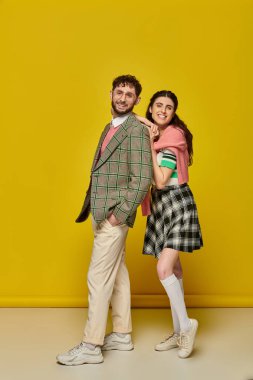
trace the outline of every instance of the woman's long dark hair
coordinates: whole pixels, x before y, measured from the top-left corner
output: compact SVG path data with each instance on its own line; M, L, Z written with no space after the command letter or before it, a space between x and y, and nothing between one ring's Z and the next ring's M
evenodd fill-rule
M176 96L173 92L165 90L163 90L155 93L150 100L146 113L146 118L152 122L154 122L152 115L150 111L150 107L152 107L155 101L158 97L167 97L171 99L173 101L174 105L174 111L175 113L172 119L169 124L174 126L182 130L184 134L186 139L188 152L189 156L189 165L191 165L193 160L193 146L192 142L193 136L191 132L189 130L184 122L180 119L176 113L176 112L178 105L178 100Z

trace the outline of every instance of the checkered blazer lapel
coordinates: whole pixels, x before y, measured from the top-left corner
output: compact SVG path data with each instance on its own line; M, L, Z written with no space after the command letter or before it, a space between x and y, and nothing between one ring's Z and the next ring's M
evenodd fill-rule
M98 160L97 164L93 167L92 171L96 170L102 165L106 162L112 153L121 143L127 136L128 135L127 130L129 126L132 123L133 117L131 114L128 118L113 136L106 147L105 150ZM107 133L109 129L108 127L107 131ZM103 140L105 136L106 135L104 135Z
M102 145L103 142L105 137L107 134L110 128L110 124L111 123L107 124L100 138L97 148L94 158L92 166L92 171L95 169L97 162L98 164L100 152Z

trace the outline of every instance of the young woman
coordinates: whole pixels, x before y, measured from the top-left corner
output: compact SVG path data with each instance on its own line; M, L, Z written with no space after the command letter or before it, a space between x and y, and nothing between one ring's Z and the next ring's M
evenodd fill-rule
M150 135L152 154L154 183L151 190L152 199L151 206L151 213L148 217L143 252L145 254L154 256L158 259L157 270L159 278L170 300L174 331L163 341L155 346L155 350L162 351L179 347L178 356L186 359L192 352L198 325L197 319L189 319L185 305L182 278L182 269L179 257L179 251L190 252L201 248L203 244L196 206L192 193L188 185L188 167L192 162L192 135L185 124L176 114L178 103L176 95L170 91L159 91L152 96L145 116L153 125L150 129Z

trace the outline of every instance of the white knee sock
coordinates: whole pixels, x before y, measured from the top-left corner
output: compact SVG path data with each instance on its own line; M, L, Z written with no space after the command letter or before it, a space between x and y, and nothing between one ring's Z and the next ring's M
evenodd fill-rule
M180 325L178 317L176 311L173 306L171 303L171 311L173 323L174 334L175 333L179 335L180 333ZM181 290L184 297L184 293L183 282L182 277L181 279L178 279L181 289Z
M185 304L184 299L180 285L179 281L178 280L174 274L172 274L172 275L163 280L160 280L162 284L165 289L168 296L170 300L171 305L174 309L177 315L179 322L180 327L180 331L185 331L189 330L191 325L190 320L188 317Z

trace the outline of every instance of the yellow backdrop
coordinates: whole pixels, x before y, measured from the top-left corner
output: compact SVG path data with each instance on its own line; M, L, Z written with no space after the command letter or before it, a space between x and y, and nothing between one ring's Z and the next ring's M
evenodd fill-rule
M112 0L77 1L49 0L30 1L6 0L0 2L1 74L1 226L0 306L87 306L86 276L92 245L91 221L77 225L74 221L80 210L89 178L89 171L98 139L104 126L110 118L110 105L109 94L112 79L118 75L129 73L137 76L143 86L142 101L135 111L143 115L150 97L156 90L169 89L178 94L180 115L194 134L194 164L190 171L190 184L197 200L204 238L205 247L196 254L181 254L184 270L186 298L188 306L253 306L253 292L252 269L253 260L251 219L252 215L252 119L250 111L252 88L252 18L253 2L248 0L218 0L196 1L180 0L152 2L131 0L120 2ZM155 259L141 255L145 223L139 212L135 228L130 232L127 244L127 260L130 273L134 306L161 306L169 304L156 276Z

